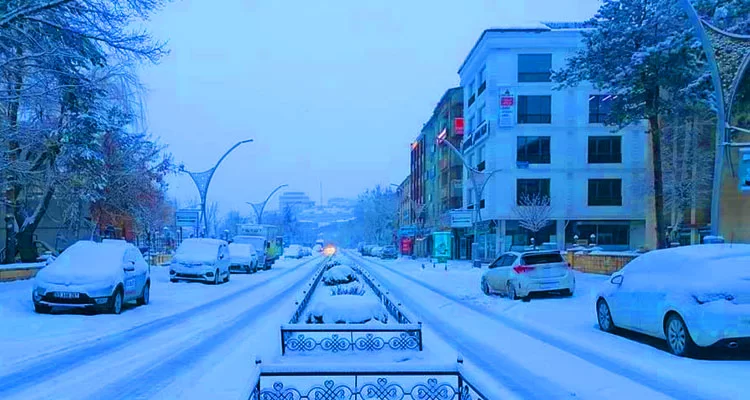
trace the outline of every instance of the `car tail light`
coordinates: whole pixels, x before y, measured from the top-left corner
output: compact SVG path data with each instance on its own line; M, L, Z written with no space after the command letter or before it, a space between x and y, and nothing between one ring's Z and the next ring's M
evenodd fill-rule
M535 267L532 266L520 265L513 268L513 269L515 272L520 274L528 272L532 270L534 270Z

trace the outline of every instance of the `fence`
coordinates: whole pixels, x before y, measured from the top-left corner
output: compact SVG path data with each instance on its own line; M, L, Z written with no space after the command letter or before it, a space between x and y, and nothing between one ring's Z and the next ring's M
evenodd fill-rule
M566 255L567 262L576 270L582 272L608 275L620 270L629 262L638 256L637 254L625 253L609 253L601 252L585 254L581 253L568 252Z
M458 365L446 366L415 366L411 368L403 366L396 370L378 370L383 366L369 367L343 367L339 369L325 365L317 366L314 371L310 371L308 366L290 366L290 365L262 367L255 387L251 389L248 400L283 400L287 399L304 400L334 399L341 400L376 399L401 400L485 400L489 399L465 378L459 361Z
M375 280L356 265L350 265L358 274L380 300L383 305L398 324L384 325L354 324L307 324L302 321L304 312L310 301L313 291L317 289L326 269L325 261L310 284L289 323L280 327L282 356L289 352L305 352L322 351L336 353L346 351L354 352L358 351L371 352L389 349L399 351L408 350L423 351L422 330L421 322L414 324L399 307L401 303L394 302Z

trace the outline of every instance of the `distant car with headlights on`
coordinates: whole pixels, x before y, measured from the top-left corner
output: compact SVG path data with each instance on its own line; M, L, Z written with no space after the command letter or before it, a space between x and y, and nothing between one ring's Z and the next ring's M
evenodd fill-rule
M222 282L228 282L230 279L230 255L227 244L224 240L204 238L190 238L183 241L175 252L170 268L170 282L176 282L180 280L199 281L211 283L218 285Z
M39 272L35 278L32 293L35 311L39 313L49 313L53 308L64 309L91 309L120 315L124 303L134 301L139 305L149 304L150 292L150 268L136 247L124 241L109 241L105 243L98 243L91 241L79 241L68 248Z
M236 272L255 273L258 269L258 257L255 249L251 244L231 243L228 246L230 257L230 272L238 271Z
M678 356L691 356L701 347L750 348L750 244L707 244L681 247L652 251L638 256L617 272L605 283L596 298L596 311L600 329L607 332L615 332L619 327L666 340L669 351Z

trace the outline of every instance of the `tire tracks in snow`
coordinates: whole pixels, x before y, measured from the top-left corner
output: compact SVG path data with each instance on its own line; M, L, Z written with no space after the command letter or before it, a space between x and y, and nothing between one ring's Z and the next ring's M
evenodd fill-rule
M21 361L22 366L15 371L0 377L0 399L22 391L43 382L54 376L67 371L96 359L102 355L115 351L130 345L136 345L141 341L179 324L190 318L211 312L217 307L231 301L250 295L253 290L263 286L273 279L278 279L297 271L299 267L318 259L314 258L304 261L276 275L234 291L208 302L168 316L158 318L110 335L99 337L88 343L79 344L57 350L26 361Z
M478 313L505 326L581 359L603 369L623 377L669 397L685 399L701 399L706 397L698 396L678 382L667 382L645 372L623 365L618 361L586 347L535 328L528 324L490 312L486 308L467 303L459 297L446 292L435 286L424 282L384 264L357 256L348 255L353 258L383 268L392 273L435 294L440 296Z
M208 334L203 336L198 342L191 343L169 357L160 360L135 374L125 376L99 390L95 393L84 398L93 400L102 399L121 399L148 398L156 394L168 386L176 376L189 369L220 347L261 321L263 316L274 311L269 306L299 292L304 285L318 272L321 261L314 270L292 285L257 304L243 311L238 315L223 323L208 330ZM248 367L252 367L252 360L248 360ZM309 260L297 266L301 266L313 260Z

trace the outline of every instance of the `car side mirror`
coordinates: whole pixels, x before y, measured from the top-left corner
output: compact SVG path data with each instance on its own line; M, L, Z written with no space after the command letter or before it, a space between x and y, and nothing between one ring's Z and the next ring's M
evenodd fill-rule
M621 285L623 281L623 275L614 275L610 280L611 283L617 285Z

